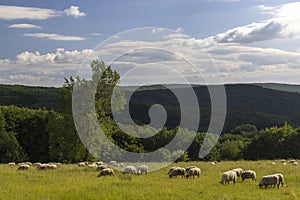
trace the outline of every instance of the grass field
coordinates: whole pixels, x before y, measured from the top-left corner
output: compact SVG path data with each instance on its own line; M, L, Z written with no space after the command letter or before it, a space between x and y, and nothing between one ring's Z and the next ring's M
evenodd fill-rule
M205 162L177 163L171 165L163 169L140 176L123 175L121 172L117 171L114 177L105 177L97 178L98 172L91 168L79 167L76 165L60 165L57 170L38 171L33 167L27 171L17 171L17 166L11 167L7 165L0 165L0 199L32 199L37 199L41 200L52 199L79 199L83 200L88 199L149 199L153 200L158 199L249 199L300 199L300 167L289 165L285 166L281 165L280 161L275 161L278 165L272 166L270 161L241 161L235 162L225 161L213 166ZM253 182L249 179L242 183L240 177L234 186L232 182L229 184L223 185L219 183L222 173L237 167L240 167L245 170L251 169L257 172L257 181ZM194 165L200 167L202 171L200 178L188 179L179 177L170 179L167 174L168 171L171 166L180 166L185 167L190 165ZM279 189L275 188L261 189L257 187L260 178L264 175L272 174L277 172L282 173L285 177L285 186Z

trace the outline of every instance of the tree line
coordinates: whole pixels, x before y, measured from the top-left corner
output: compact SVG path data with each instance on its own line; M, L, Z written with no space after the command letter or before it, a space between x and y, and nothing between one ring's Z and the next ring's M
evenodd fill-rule
M122 162L122 157L116 154L110 149L106 149L93 154L89 153L79 137L75 126L72 111L72 96L74 85L78 84L85 89L96 87L95 103L85 106L95 106L97 123L101 126L109 140L123 149L132 152L144 153L154 151L158 149L161 156L157 161L162 161L178 157L180 155L179 161L199 160L198 154L207 133L201 131L195 132L189 130L182 127L162 128L159 132L156 128L146 126L139 128L123 124L117 124L113 119L112 113L111 98L116 98L117 105L113 108L115 112L119 112L126 106L124 99L125 94L121 91L116 92L115 97L111 90L119 83L120 77L116 71L112 70L110 66L106 67L103 62L93 61L91 65L93 72L93 79L98 80L96 85L93 81L84 80L79 77L65 79L65 83L61 90L61 95L59 105L57 110L24 108L15 106L0 106L0 162L4 163L12 161L19 162L23 161L42 162L57 161L55 162L72 163L88 160L92 161L99 160L107 161L113 158L117 158ZM255 125L249 124L239 124L229 131L222 133L217 143L206 157L201 160L239 160L243 159L247 160L293 158L300 158L300 128L295 128L283 121L281 126L273 126L269 128L258 129ZM167 152L172 150L162 148L173 139L179 130L184 133L174 146L178 146L190 139L193 141L189 148L185 151ZM145 139L126 134L122 130L128 130L125 132L137 132L142 136L152 135L154 131L156 134ZM142 157L135 161L143 161ZM94 131L94 128L88 131Z

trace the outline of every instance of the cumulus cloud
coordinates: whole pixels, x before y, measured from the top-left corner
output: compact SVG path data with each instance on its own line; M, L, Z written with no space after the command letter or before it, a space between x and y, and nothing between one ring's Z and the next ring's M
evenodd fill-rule
M31 7L27 7L13 6L0 5L0 19L7 20L27 19L34 20L44 20L53 17L61 16L62 14L62 12L57 10L40 8Z
M70 8L64 10L65 14L68 16L72 16L76 18L83 17L87 15L85 13L80 11L78 6L70 6Z
M235 28L219 34L215 36L210 37L211 40L222 43L248 43L260 41L267 40L282 38L300 38L300 12L299 14L300 6L300 1L295 3L290 3L275 7L259 5L258 8L262 13L269 13L272 17L270 19Z
M38 38L42 38L50 40L63 41L82 41L87 39L83 37L74 36L71 36L55 34L51 33L53 34L47 33L26 33L28 34L23 34L23 36L33 37Z
M79 7L77 6L71 6L63 11L51 9L42 8L30 7L14 6L0 5L0 19L3 20L18 20L22 19L37 20L45 20L49 18L62 16L64 15L71 16L77 18L81 17L86 16L86 13L80 11Z
M31 24L21 23L23 24L13 24L9 25L9 28L13 28L26 29L41 29L42 27L37 25Z

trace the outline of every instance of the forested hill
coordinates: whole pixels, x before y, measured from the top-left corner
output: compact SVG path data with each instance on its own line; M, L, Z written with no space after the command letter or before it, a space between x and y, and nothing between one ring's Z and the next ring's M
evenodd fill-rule
M286 121L296 127L300 127L300 93L294 92L299 86L294 86L275 84L271 85L269 84L233 84L225 86L227 98L227 113L225 126L223 131L226 132L231 130L235 127L239 125L248 123L256 125L260 129L273 126L280 126ZM168 113L168 117L166 126L172 128L178 125L180 120L180 110L179 103L169 89L159 86L144 87L134 93L130 102L130 111L134 120L139 123L149 123L149 119L148 112L151 105L156 104L160 104L164 105ZM34 87L14 85L0 85L0 105L14 105L20 107L50 109L57 110L61 101L61 88ZM206 86L197 86L193 86L199 102L201 113L201 119L199 131L206 131L210 117L210 111L211 107L209 94ZM184 96L186 90L184 85L169 85L168 87L173 89ZM133 89L130 87L125 87L124 90L127 96L129 91ZM194 105L190 105L192 110Z
M61 100L61 88L45 87L35 87L19 85L0 85L0 105L14 105L14 106L30 108L34 109L38 109L38 108L50 110L51 109L56 110L58 109L58 105Z

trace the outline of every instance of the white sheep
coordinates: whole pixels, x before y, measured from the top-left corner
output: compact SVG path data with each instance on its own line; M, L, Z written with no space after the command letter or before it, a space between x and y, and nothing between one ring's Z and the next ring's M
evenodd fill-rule
M226 171L228 172L224 172L222 175L222 177L220 183L224 184L227 183L229 184L230 181L233 181L234 185L237 179L237 175L235 171Z
M53 169L53 170L57 169L57 166L54 164L47 164L47 169Z
M272 186L275 187L277 184L277 188L279 188L279 177L275 175L270 175L266 176L263 176L260 181L258 186L259 186L261 189L263 185L266 189L268 186Z
M107 175L112 176L113 175L114 177L114 172L112 168L107 168L103 169L99 174L98 177L105 176L109 176Z
M111 166L117 166L118 165L116 161L110 161L109 164Z
M36 169L39 170L45 170L49 167L47 165L49 164L41 164L39 165L38 165Z
M169 177L172 178L173 176L178 177L176 176L180 176L184 177L186 173L186 172L185 168L179 167L173 167L173 169L172 167L168 173Z
M196 176L200 177L201 172L200 168L196 167L191 167L193 168L189 168L189 170L187 172L186 178L194 176L193 177L193 179L195 175Z
M141 175L141 174L145 173L146 175L148 172L148 166L146 165L140 165L142 166L138 166L137 170L137 174Z
M298 162L296 161L292 163L292 165L297 166L298 164Z
M132 166L126 166L123 172L123 174L127 174L125 173L132 174L136 174L137 172L136 167Z
M104 169L108 168L108 166L104 164L100 165L98 165L96 169L96 171L100 171Z
M80 167L83 167L88 165L88 162L82 162L78 163L79 168Z
M282 188L284 184L284 178L283 174L277 173L272 175L277 176L278 176L279 186L281 183Z
M8 166L15 166L16 165L15 162L10 162L9 161Z
M17 170L28 170L30 167L31 166L27 164L23 164L19 166Z
M231 170L232 171L234 171L238 177L241 176L241 175L243 172L242 168L236 168Z
M245 179L252 179L252 181L256 181L256 173L252 170L248 170L246 171L241 174L242 181L243 183Z

